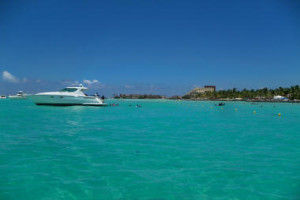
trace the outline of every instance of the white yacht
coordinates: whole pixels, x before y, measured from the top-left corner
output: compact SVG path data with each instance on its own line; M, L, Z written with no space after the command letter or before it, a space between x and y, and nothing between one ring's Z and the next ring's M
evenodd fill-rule
M8 98L11 99L16 100L27 99L27 95L22 91L17 91L19 92L15 95L9 95Z
M93 106L105 106L108 105L104 103L104 99L101 99L98 95L92 96L88 96L83 92L89 88L83 87L81 83L78 87L67 87L57 92L48 92L38 93L30 96L29 98L37 105L47 105L68 106L72 105Z

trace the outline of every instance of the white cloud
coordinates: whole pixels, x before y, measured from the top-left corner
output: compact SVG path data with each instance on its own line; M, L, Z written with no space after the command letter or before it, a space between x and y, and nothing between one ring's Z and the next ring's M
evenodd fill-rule
M97 84L99 84L101 83L97 80L83 80L83 83L88 85L89 86Z
M2 75L2 79L5 81L13 83L18 83L19 82L18 78L13 75L7 71L3 71Z

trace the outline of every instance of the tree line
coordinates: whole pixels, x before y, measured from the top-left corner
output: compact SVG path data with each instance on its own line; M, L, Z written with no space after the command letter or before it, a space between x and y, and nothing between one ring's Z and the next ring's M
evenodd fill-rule
M277 95L283 96L289 98L290 100L299 99L300 99L300 89L299 85L294 85L296 86L286 87L288 88L279 87L275 89L270 89L266 87L261 89L254 90L254 89L249 90L247 89L239 90L236 88L226 90L222 90L211 92L200 93L192 95L185 95L182 97L183 99L200 98L217 99L228 98L232 99L236 98L249 99L261 98L270 99Z

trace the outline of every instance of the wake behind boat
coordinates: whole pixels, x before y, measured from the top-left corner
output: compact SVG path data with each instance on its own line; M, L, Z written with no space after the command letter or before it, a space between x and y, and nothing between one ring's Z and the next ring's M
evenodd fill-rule
M104 103L104 99L101 99L98 95L92 96L88 96L83 92L89 89L80 84L79 87L67 87L57 92L48 92L38 93L30 96L29 98L37 105L44 105L65 106L78 105L85 106L105 106L108 104Z

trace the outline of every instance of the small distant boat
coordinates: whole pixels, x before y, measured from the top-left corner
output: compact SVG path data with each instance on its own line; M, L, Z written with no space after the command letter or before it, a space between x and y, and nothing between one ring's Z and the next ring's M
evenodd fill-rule
M224 106L226 104L222 102L219 103L214 105L217 106Z
M39 93L32 95L29 96L29 100L30 99L37 105L43 105L64 106L79 105L84 106L105 106L108 104L104 103L104 98L100 98L97 94L93 96L88 96L83 92L88 89L81 84L80 83L79 87L67 87L59 91L55 92L47 92Z
M18 100L27 99L27 95L22 91L20 91L15 95L9 95L8 98L14 100Z
M1 99L6 99L6 96L5 95L1 95L0 98Z

